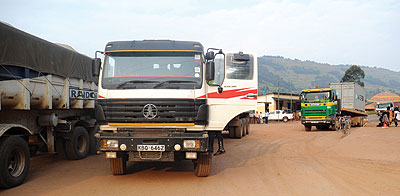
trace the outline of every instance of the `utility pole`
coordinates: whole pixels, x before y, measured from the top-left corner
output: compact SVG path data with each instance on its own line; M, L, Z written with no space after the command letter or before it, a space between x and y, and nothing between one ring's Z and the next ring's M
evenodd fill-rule
M292 85L292 80L290 80L291 88L291 108L292 112L294 112L293 105L293 100L292 93L293 87L292 89L293 83Z
M280 93L280 87L279 83L282 78L281 76L278 80L278 105L276 106L278 106L277 110L280 110L280 97L279 99ZM279 121L279 113L278 115L278 123Z

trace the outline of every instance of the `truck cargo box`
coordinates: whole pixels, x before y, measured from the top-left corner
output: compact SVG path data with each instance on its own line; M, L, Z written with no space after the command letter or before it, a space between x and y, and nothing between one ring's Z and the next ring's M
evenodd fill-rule
M359 111L364 112L365 112L365 108L366 94L365 89L358 84L354 82L344 82L342 83L331 83L329 84L330 88L335 89L337 93L338 98L341 102L341 108Z
M95 82L97 83L97 78L93 77L91 64L93 60L87 56L45 40L25 32L6 24L0 22L0 66L12 66L24 68L27 68L45 75L48 74L53 74L65 77L70 77L82 79L86 81ZM8 67L7 69L12 72Z

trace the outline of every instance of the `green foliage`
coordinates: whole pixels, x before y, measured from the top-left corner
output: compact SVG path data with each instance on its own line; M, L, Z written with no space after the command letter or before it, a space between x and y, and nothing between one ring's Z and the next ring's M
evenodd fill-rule
M354 65L347 69L343 77L342 76L342 81L345 82L357 82L359 85L364 86L364 82L363 82L360 80L365 78L365 74L363 70L362 70L360 66Z

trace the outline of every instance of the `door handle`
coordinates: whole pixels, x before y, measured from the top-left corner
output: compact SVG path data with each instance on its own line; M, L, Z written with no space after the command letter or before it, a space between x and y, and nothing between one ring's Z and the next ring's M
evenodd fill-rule
M255 94L247 94L246 97L251 98L256 98L258 96Z

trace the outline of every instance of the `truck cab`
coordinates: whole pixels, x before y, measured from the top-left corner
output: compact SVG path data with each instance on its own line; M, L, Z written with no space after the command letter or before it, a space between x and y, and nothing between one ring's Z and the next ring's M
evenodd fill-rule
M211 166L213 143L210 139L210 133L217 131L229 130L233 136L238 135L242 136L248 134L248 111L255 109L257 102L257 68L256 59L252 55L241 53L223 53L221 49L208 49L206 54L200 42L164 40L144 40L142 41L131 41L109 42L106 46L100 69L98 100L96 111L97 120L101 123L100 131L97 136L98 144L97 148L99 152L106 152L106 158L110 159L112 173L116 175L125 174L126 161L143 162L171 162L184 159L193 161L195 165L195 175L200 176L208 176Z
M302 90L300 95L301 103L301 121L304 126L306 131L310 131L312 126L316 126L318 130L319 129L328 129L330 126L333 130L335 127L335 120L337 113L338 109L336 89L326 88L320 89L308 89Z

